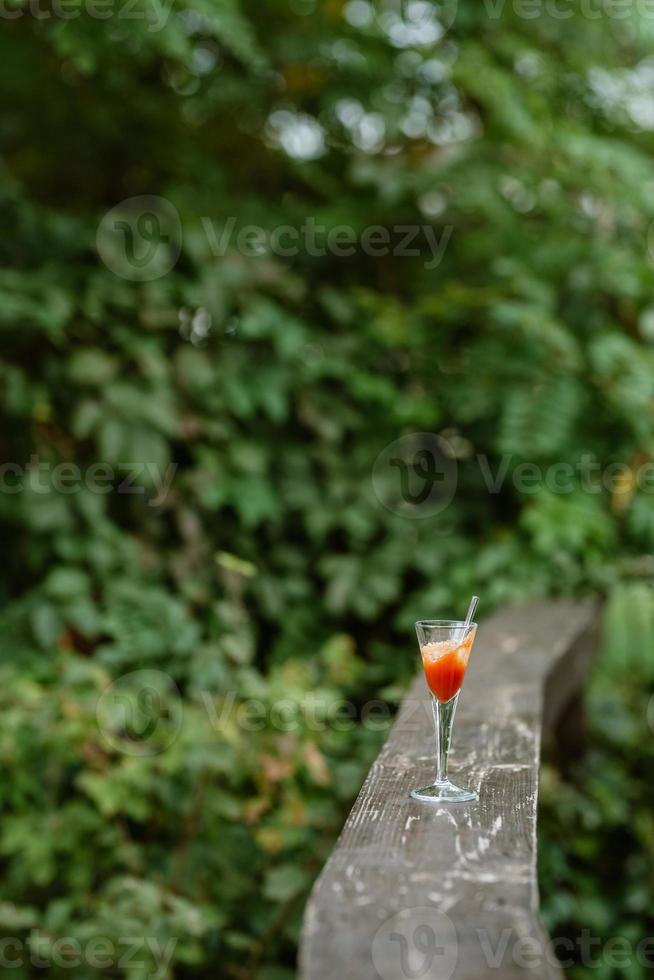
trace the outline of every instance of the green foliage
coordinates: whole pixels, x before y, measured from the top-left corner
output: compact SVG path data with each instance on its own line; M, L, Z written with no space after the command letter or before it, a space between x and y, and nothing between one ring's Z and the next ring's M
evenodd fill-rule
M160 977L289 980L303 900L383 735L384 721L359 723L366 701L397 696L416 665L410 623L421 615L463 612L471 590L483 594L486 613L495 604L552 593L605 589L652 572L638 558L654 539L653 491L635 478L652 457L653 382L650 143L639 99L652 39L647 19L519 17L511 5L461 5L451 26L439 30L436 5L383 3L297 0L182 0L170 7L141 0L130 16L42 16L18 1L0 39L3 92L0 309L3 452L2 487L1 665L0 924L7 934L54 944L58 938L148 936L158 945L113 972L137 980L158 964ZM443 513L411 520L381 506L371 479L375 461L388 444L411 432L440 432L457 458L457 494ZM127 252L104 251L98 229L110 208L141 194L165 199L181 219L180 256L166 275L134 282ZM347 224L359 241L349 257L312 247L305 230L297 255L286 256L238 237L248 225L261 228L265 243L282 226L334 229ZM360 246L370 228L420 227L420 254L370 254ZM161 721L151 739L130 724L150 704ZM158 671L142 705L135 671ZM91 980L107 971L86 962L78 974ZM607 464L622 464L613 481L600 480ZM539 466L535 482L523 478L530 462ZM307 712L318 694L318 724ZM174 939L171 958L156 957Z
M559 953L568 962L566 974L574 980L582 980L591 975L610 980L628 976L629 980L643 980L651 973L651 938L654 927L651 906L652 883L654 879L654 846L653 795L651 773L654 762L654 594L649 586L622 586L612 597L605 612L605 645L585 695L588 746L585 755L571 766L563 745L558 753L569 773L562 779L554 753L542 768L539 817L539 865L543 916L551 936L560 940ZM584 929L593 937L593 945L583 947Z

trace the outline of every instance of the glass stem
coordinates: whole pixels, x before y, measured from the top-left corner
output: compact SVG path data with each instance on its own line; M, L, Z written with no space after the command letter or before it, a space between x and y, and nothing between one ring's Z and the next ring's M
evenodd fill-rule
M436 784L443 784L448 782L447 775L448 756L454 717L459 694L458 693L445 704L432 695L432 707L434 716L436 748Z

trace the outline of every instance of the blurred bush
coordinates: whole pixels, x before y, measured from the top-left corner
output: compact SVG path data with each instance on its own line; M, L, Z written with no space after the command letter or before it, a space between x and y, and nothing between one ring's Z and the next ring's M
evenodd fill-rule
M551 593L620 588L652 577L642 558L654 541L652 489L636 478L652 460L654 399L654 277L647 241L654 209L647 93L653 27L647 19L520 17L514 4L452 8L428 3L179 1L173 8L142 0L101 19L81 0L60 13L13 3L0 40L4 108L0 194L3 460L0 518L3 524L0 928L41 948L60 939L150 937L154 943L113 972L137 980L157 968L161 977L290 978L302 902L382 737L384 719L366 725L337 714L345 697L358 719L371 697L395 698L416 666L410 624L418 615L462 612L474 586L485 606ZM413 521L381 506L371 484L372 465L388 444L410 432L440 432L456 458L459 485L451 505L437 516ZM419 255L321 254L309 236L347 224L360 240L373 228L420 227ZM169 225L124 226L123 250L111 234L115 206L139 195L154 195ZM306 229L296 256L274 255L248 227ZM168 236L157 267L143 267L137 246L159 245ZM105 492L88 489L89 468L98 462ZM309 720L305 706L319 694L318 724ZM539 466L536 485L523 479L530 463ZM80 978L107 972L85 961ZM85 474L73 490L63 475ZM27 958L16 979L35 971ZM155 710L155 731L141 722Z
M654 663L650 655L654 641L651 589L639 584L619 587L606 607L605 645L585 693L588 746L582 760L567 761L565 745L549 755L541 773L539 817L539 867L543 917L572 980L595 976L603 980L626 977L630 980L642 980L651 974L651 955L654 926L651 899L654 876L654 796L650 775L654 761ZM568 778L562 779L559 764L563 757Z

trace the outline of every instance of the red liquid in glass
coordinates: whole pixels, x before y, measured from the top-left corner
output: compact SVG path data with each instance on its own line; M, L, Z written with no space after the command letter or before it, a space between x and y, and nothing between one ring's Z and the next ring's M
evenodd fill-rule
M463 643L457 646L453 641L427 644L421 648L424 670L427 683L431 691L439 701L446 702L456 695L462 686L474 637L474 633Z

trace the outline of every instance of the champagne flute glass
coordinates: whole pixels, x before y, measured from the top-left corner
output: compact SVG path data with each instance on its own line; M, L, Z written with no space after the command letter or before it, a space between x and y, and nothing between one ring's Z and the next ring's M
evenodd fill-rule
M415 624L426 681L430 691L435 725L436 747L436 777L433 784L412 790L410 794L413 799L430 802L464 802L478 799L477 793L454 785L447 776L448 756L455 712L477 628L470 615L465 621L447 620L422 620Z

